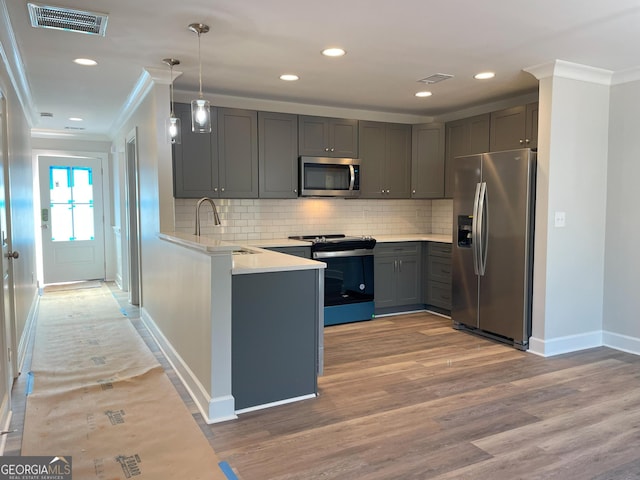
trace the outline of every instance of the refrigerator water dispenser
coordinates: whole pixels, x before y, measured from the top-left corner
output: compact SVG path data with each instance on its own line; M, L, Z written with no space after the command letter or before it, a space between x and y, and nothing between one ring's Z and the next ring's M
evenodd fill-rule
M472 242L472 230L473 216L463 215L458 216L457 243L459 247L464 248L471 248Z

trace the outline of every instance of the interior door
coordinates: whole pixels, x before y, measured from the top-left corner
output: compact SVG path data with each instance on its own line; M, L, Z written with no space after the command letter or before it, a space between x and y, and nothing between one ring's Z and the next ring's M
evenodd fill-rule
M7 203L7 190L5 186L5 173L8 159L6 142L7 134L6 128L5 103L4 97L0 91L0 235L2 255L0 262L2 270L2 288L3 294L1 299L2 305L3 324L0 328L0 409L0 421L4 421L5 417L10 409L10 394L15 370L13 366L14 361L12 352L16 350L12 342L14 327L12 288L13 277L11 264L13 257L10 247L10 240L8 230Z
M39 156L40 197L43 259L43 272L45 284L105 278L104 228L101 160L96 158Z

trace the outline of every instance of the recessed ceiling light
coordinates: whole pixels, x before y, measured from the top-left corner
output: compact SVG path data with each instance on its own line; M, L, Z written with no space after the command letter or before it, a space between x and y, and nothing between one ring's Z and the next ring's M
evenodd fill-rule
M322 53L323 55L331 57L338 57L342 56L346 54L345 50L341 48L331 47L333 48L328 48L323 50Z
M94 66L98 63L94 60L86 58L78 58L74 60L74 63L84 66Z
M493 72L482 72L475 75L474 74L474 78L479 80L490 79L495 77L495 73Z
M69 119L70 121L79 122L83 121L83 119L79 117L69 117Z
M432 92L428 91L420 91L415 94L416 97L428 97L432 95Z
M284 74L279 77L281 80L288 81L295 81L299 79L299 78L297 75L293 74Z

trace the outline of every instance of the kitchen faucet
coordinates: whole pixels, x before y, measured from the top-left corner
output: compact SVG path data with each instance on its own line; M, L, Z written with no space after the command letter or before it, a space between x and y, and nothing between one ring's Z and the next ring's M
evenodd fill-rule
M214 202L211 198L207 197L203 197L198 201L196 205L195 226L195 235L199 236L201 231L200 226L200 216L199 211L201 206L204 202L208 202L211 206L213 211L214 219L214 225L221 225L221 223L217 210L216 206Z

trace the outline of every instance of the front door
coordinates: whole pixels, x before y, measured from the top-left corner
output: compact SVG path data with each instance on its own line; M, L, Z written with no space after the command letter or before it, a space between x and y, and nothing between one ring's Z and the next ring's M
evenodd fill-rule
M39 156L40 195L44 284L98 279L105 279L105 258L101 159L96 158Z

